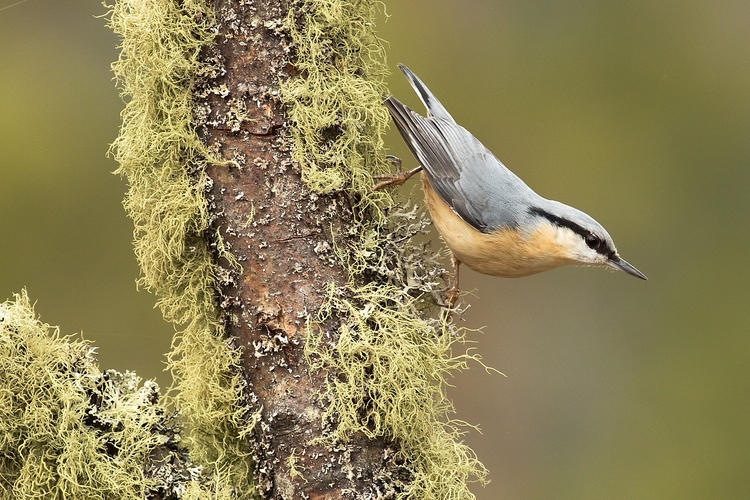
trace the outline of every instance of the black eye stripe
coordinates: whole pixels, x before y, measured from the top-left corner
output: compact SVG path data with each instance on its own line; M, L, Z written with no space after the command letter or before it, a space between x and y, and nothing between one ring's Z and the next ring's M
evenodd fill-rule
M551 214L539 208L533 207L529 209L530 213L543 217L555 225L569 229L583 238L589 248L604 256L610 257L614 252L608 247L606 242L586 229L571 221Z
M544 217L552 223L561 227L565 227L569 229L580 236L585 240L590 236L592 236L591 233L572 221L553 215L539 208L533 207L528 210L529 212L536 215Z

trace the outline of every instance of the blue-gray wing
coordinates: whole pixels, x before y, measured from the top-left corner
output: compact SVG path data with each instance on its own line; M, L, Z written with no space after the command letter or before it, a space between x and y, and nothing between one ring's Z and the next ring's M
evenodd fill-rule
M473 135L453 121L435 117L423 117L391 96L384 101L407 145L424 170L432 186L445 202L465 221L479 231L488 233L500 227L515 227L527 208L529 200L537 196L523 181L510 171Z

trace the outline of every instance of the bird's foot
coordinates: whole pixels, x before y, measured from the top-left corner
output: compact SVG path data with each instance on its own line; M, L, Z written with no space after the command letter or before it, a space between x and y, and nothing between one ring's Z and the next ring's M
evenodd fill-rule
M457 287L453 286L445 291L444 297L445 303L445 307L449 309L453 309L458 301L460 291Z
M377 175L372 177L382 181L372 186L371 191L376 191L388 187L393 187L401 185L412 176L422 170L421 166L406 172L402 172L401 166L402 162L400 158L391 155L387 155L386 158L394 164L396 168L396 174Z

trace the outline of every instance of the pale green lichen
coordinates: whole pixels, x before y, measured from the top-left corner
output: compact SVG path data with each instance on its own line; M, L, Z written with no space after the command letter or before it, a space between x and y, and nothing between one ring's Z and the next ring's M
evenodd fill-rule
M296 449L292 449L287 461L286 465L289 472L289 477L293 479L301 479L305 482L307 482L302 471L306 468L301 466L300 466L298 462L299 458L296 453Z
M313 191L347 190L359 204L358 218L351 229L354 237L336 242L336 254L350 274L346 288L331 284L327 303L311 321L305 350L313 369L329 371L328 385L323 395L329 404L326 415L334 425L333 438L345 441L354 433L391 440L412 476L401 488L400 499L473 499L467 484L472 481L485 482L486 470L460 438L463 423L449 419L454 409L445 396L446 377L474 357L452 352L464 339L465 331L451 323L446 315L432 319L425 311L437 289L440 267L434 254L410 239L424 228L423 220L412 211L392 206L392 199L381 191L371 192L372 175L388 169L382 137L390 119L382 103L386 70L383 46L373 30L380 2L364 0L297 1L298 8L287 19L286 27L293 41L294 65L300 70L299 77L281 83L281 99L286 103L292 125L293 155L302 168L303 179ZM324 332L327 318L338 317L339 330L331 337Z
M180 326L167 361L174 378L174 403L181 412L187 428L186 442L194 459L212 473L216 482L215 497L224 497L232 493L240 497L251 496L255 488L249 483L252 464L242 438L252 425L249 409L242 404L243 386L239 368L239 353L224 338L215 305L214 284L217 268L213 262L204 237L208 224L206 204L203 194L205 183L204 167L211 156L196 133L193 117L192 86L204 68L199 59L201 49L212 42L214 35L213 12L203 0L118 0L109 10L110 27L122 37L121 54L113 69L126 102L120 134L112 146L113 153L120 166L117 172L126 177L129 185L124 205L135 225L134 249L142 274L138 283L156 294L164 318Z
M388 73L383 45L372 29L382 3L370 0L316 0L297 2L287 17L284 27L291 40L294 51L294 64L302 77L280 81L280 96L293 125L290 129L293 146L293 158L301 165L303 179L311 190L321 193L347 190L356 194L365 207L378 209L393 202L387 191L371 192L374 174L387 172L391 166L385 158L384 137L390 118L381 102L386 90L384 80Z
M179 437L166 408L159 400L159 387L151 381L142 385L133 373L100 372L97 366L93 347L87 342L60 335L59 330L41 322L36 317L27 296L24 292L0 305L0 498L48 499L52 498L89 499L140 499L156 491L173 494L188 481L200 486L200 470L188 467L178 471L171 467L169 458ZM154 450L161 447L157 464Z
M317 323L311 324L306 346L306 353L313 369L331 370L336 375L329 378L325 396L329 404L325 416L335 424L334 437L345 442L353 433L362 433L371 438L384 437L393 442L398 450L398 461L408 464L413 479L404 488L400 498L421 499L460 499L473 498L467 483L474 481L483 482L487 472L470 448L460 441L464 422L449 419L454 409L445 395L446 379L452 372L465 369L468 360L480 361L476 355L453 353L465 342L464 331L452 324L446 315L440 319L426 318L418 314L417 300L396 286L371 283L358 288L331 288L328 303L320 310ZM342 320L332 346L324 339L324 330L316 328L332 315Z

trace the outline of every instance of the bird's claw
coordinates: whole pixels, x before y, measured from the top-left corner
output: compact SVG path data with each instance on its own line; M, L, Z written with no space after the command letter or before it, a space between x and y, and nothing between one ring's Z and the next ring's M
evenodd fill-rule
M391 174L377 175L373 176L374 179L383 180L375 185L371 188L372 192L388 187L393 187L401 185L412 176L421 170L421 166L406 172L402 172L402 162L400 158L392 155L386 155L386 158L393 163L396 168L396 174Z
M371 191L377 191L386 187L393 187L401 185L410 177L407 173L399 173L395 174L379 175L373 176L373 178L378 180L383 179L382 181L374 185L371 189Z
M445 306L449 309L453 309L458 301L459 295L460 290L455 286L450 288L445 292L444 296L445 302Z

